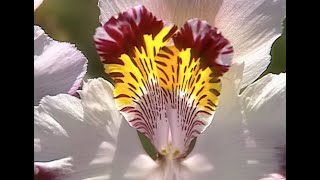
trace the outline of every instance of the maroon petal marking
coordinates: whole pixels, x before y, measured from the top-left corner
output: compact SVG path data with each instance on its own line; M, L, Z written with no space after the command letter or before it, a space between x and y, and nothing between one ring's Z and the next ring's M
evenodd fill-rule
M34 165L34 180L61 180L65 179L70 176L73 171L72 170L72 163L71 165L72 159L70 158L66 158L62 159L53 161L45 162L35 162Z
M156 17L143 6L140 5L130 9L123 13L119 13L118 17L112 17L104 24L103 28L105 32L104 38L96 35L95 38L96 47L101 58L102 63L107 64L122 64L121 60L117 59L123 54L127 54L131 57L135 57L133 51L135 46L136 47L141 50L141 46L145 48L145 43L143 37L146 34L150 35L150 34L154 37L159 33L164 26L164 24L161 20L157 20ZM171 34L175 33L173 31Z
M34 179L35 180L51 180L56 179L56 174L45 167L39 166L35 166Z
M191 19L185 23L178 33L177 33L172 37L175 45L179 50L189 48L191 48L193 57L197 58L201 58L202 66L205 67L210 67L216 70L218 77L219 76L226 72L229 68L231 64L233 49L228 40L223 37L221 33L216 29L218 28L213 28L205 21L197 19Z

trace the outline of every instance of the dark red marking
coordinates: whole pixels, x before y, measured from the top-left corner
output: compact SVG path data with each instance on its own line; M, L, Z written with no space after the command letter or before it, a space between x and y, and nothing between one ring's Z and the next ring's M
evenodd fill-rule
M163 29L164 25L163 21L157 19L154 15L143 6L140 5L130 9L125 12L118 14L118 17L114 16L112 17L105 23L103 27L106 32L114 40L99 39L95 39L96 47L100 56L102 57L102 63L109 64L119 64L119 59L120 55L126 53L131 57L135 56L133 52L135 46L140 50L141 47L145 48L145 44L143 36L144 34L152 35L153 38ZM172 26L172 28L165 38L169 38L173 35L177 28L176 26Z
M203 107L210 109L208 110L214 111L211 107L207 106L205 106Z
M131 120L128 121L131 123L135 122L136 121L143 121L143 119L139 118L135 118Z
M130 73L131 77L138 83L138 80L135 75L131 72Z
M161 48L161 50L173 56L174 55L173 51L168 48L168 47L165 46Z
M167 66L167 64L163 62L155 60L156 63L165 67Z
M207 95L203 95L199 98L198 102L199 102L206 97L207 97Z
M169 56L164 54L158 53L157 56L160 57L168 59L170 59L170 57Z
M175 45L179 50L189 48L193 49L191 51L192 55L195 59L200 58L201 67L204 68L209 67L220 72L220 74L227 72L231 64L226 66L218 63L217 59L221 53L225 54L232 53L234 49L230 48L223 52L223 48L229 44L230 42L226 39L219 33L218 34L217 28L213 28L205 21L197 19L191 19L185 23L178 33L177 33L172 37Z
M120 98L132 98L128 95L124 94L119 94L118 96L114 97L115 99Z
M209 91L214 94L214 95L218 97L220 94L220 92L215 89L210 89Z
M124 81L120 79L114 79L114 82L117 83L124 83Z

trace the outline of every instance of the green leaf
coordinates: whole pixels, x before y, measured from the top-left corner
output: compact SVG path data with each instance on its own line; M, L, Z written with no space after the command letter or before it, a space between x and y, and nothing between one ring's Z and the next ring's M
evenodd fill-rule
M156 158L157 160L158 153L156 149L149 139L148 137L147 137L143 134L138 131L137 131L139 138L143 147L146 152L151 158L155 160Z
M260 77L260 78L265 75L269 73L271 73L278 74L282 72L286 72L286 17L283 22L283 33L275 42L272 47L271 54L271 62L267 69L266 70Z

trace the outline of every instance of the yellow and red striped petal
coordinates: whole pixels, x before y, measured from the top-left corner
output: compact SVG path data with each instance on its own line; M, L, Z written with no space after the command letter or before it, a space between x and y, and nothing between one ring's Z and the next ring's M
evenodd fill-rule
M175 25L166 25L155 17L142 6L138 6L120 14L117 18L113 17L102 27L98 28L95 36L96 46L107 74L111 76L115 82L114 96L117 107L122 113L131 126L147 136L162 155L172 155L175 159L184 156L192 140L205 130L211 122L218 103L221 87L220 77L227 71L231 64L233 50L229 42L216 29L211 27L207 22L196 19L188 20L178 33ZM171 38L174 43L167 43Z
M96 46L101 59L104 64L106 73L110 75L115 82L114 96L117 106L131 126L147 136L152 142L158 150L166 147L168 143L168 132L169 126L168 122L165 118L166 114L165 105L163 101L154 58L162 46L163 48L177 29L175 25L166 25L161 21L157 20L144 6L138 6L130 9L126 12L119 14L118 18L112 17L104 26L104 28L97 29L97 32L95 36Z
M192 19L187 21L180 30L173 38L175 46L179 49L191 48L192 51L192 55L195 59L200 58L202 67L209 67L213 69L218 73L217 76L221 76L223 73L227 72L232 63L233 48L228 40L223 37L221 33L216 29L218 28L213 28L205 21L197 19Z

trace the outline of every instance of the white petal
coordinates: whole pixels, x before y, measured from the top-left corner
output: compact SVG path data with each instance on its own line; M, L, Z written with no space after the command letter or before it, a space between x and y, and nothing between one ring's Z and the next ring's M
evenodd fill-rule
M247 144L250 156L250 161L258 163L255 165L256 171L263 170L260 174L267 173L280 172L285 162L286 132L286 74L283 73L279 75L268 74L261 79L246 88L246 89L241 95L241 100L243 111L244 122L248 131L246 132L248 144Z
M279 174L270 174L268 177L260 179L261 180L285 180L286 178Z
M117 148L112 163L112 168L113 168L112 172L111 179L116 179L120 180L125 179L140 179L144 176L148 174L155 165L147 156L143 149L136 130L134 128L130 127L128 123L124 121L121 125L119 132ZM139 164L142 160L144 164Z
M108 21L110 17L116 15L121 12L140 4L141 1L133 0L99 0L98 2L98 6L100 10L100 14L99 19L101 24L104 25L106 21Z
M116 146L116 133L119 126L115 125L120 123L122 119L116 119L115 113L112 102L107 102L110 98L107 93L102 99L101 104L97 103L93 105L90 98L82 93L85 98L81 100L75 97L66 94L62 94L52 97L46 97L42 99L39 106L35 107L35 123L34 128L35 148L37 148L35 152L35 161L40 162L45 162L68 157L72 157L73 161L72 166L73 174L67 179L83 179L87 178L108 179L111 169L110 164L113 159ZM84 91L95 94L103 92L110 92L110 85L99 78L98 80L92 80L84 86ZM104 110L100 116L93 116L91 113L98 109ZM101 129L104 129L104 135L101 135ZM101 118L102 115L103 119L96 120L92 118ZM83 104L87 105L85 112ZM92 122L101 122L99 124ZM103 124L106 128L102 128ZM109 121L115 121L113 123Z
M153 1L147 0L136 0L132 1L126 0L99 0L100 16L100 21L103 25L110 17L128 9L138 4L142 4L160 19L172 22L180 26L188 20L194 18L199 18L207 21L212 25L217 27L228 40L230 40L235 52L234 59L239 62L246 61L243 78L242 87L246 86L260 76L270 63L270 53L271 47L274 42L282 33L282 20L284 19L286 8L285 0L246 0L248 1L237 0L162 0Z
M47 95L55 95L61 93L67 93L74 94L79 87L84 76L86 72L87 66L87 60L85 56L73 45L65 42L59 42L52 39L38 26L34 26L34 79L35 83L34 88L34 104L37 105L41 98Z
M182 162L183 165L189 167L192 171L199 172L211 170L213 170L214 167L208 162L206 158L199 154L197 154L192 156L187 158L187 159Z
M110 17L137 5L143 5L155 15L159 18L166 21L174 22L176 25L181 26L189 19L198 18L205 20L209 22L213 22L216 14L217 14L219 6L221 5L221 2L217 0L159 0L155 1L149 0L99 0L98 7L99 5L101 15L100 16L100 21L103 25Z
M119 136L117 148L113 162L112 161L113 169L111 179L116 179L123 180L127 179L144 180L176 180L176 176L181 180L190 180L191 175L195 173L201 173L205 171L211 170L212 166L206 162L206 160L202 157L197 155L193 156L186 160L181 164L179 162L171 161L161 162L152 160L143 150L140 142L138 138L136 130L131 127L126 123L122 123L119 133ZM198 165L203 167L197 169L194 167Z
M259 77L267 67L270 62L270 54L271 46L277 37L278 38L282 32L282 22L284 18L286 10L286 0L249 0L245 1L241 0L224 0L217 16L215 24L226 38L229 40L234 48L234 59L237 61L245 61L245 66L243 78L242 87L245 87Z
M43 0L34 0L34 11L42 4Z
M281 123L270 123L273 114L282 119L284 112L281 104L273 105L277 109L279 105L279 111L275 110L264 113L259 112L267 108L271 109L267 101L274 102L282 101L285 105L283 98L283 87L285 83L281 74L279 78L273 78L279 80L278 91L273 84L277 84L269 76L261 80L248 87L242 95L238 97L238 88L232 82L228 83L227 79L232 79L228 76L224 82L219 106L215 115L213 122L204 133L199 136L194 149L192 153L204 155L214 167L213 171L206 172L197 174L194 179L207 179L205 178L225 180L231 179L246 180L254 180L263 178L265 174L269 174L275 172L279 172L280 165L278 163L282 158L276 155L279 150L269 148L279 143L278 137L282 143L285 138L283 128L275 127L276 124L282 127ZM257 137L256 142L258 148L253 148L249 147L246 141L248 136L247 128L249 130L253 138ZM250 92L257 95L251 98L252 103L244 100ZM280 96L269 96L272 91ZM248 108L253 112L247 115ZM242 105L248 106L244 111ZM252 123L255 119L258 122ZM241 69L236 71L240 73ZM241 79L240 75L237 79ZM283 82L279 82L281 78ZM252 113L257 111L260 113ZM235 84L240 84L239 81ZM254 117L252 114L256 114ZM273 135L275 132L276 136ZM248 127L246 125L248 122Z
M83 85L83 89L79 93L82 100L82 104L84 111L84 119L91 124L92 124L99 128L98 130L102 136L109 135L115 140L116 140L122 119L121 115L116 108L113 97L113 88L112 84L100 78L92 80L88 80L88 82ZM111 119L107 122L106 119Z
M145 154L140 154L137 158L130 163L129 168L125 174L124 177L129 179L138 178L142 179L148 176L149 175L151 175L151 172L155 170L158 166L156 162L147 155Z
M41 150L40 139L38 138L34 138L34 152L40 152Z
M147 8L159 18L163 20L172 22L180 28L184 23L190 19L197 18L208 21L213 25L214 19L218 12L220 6L222 2L219 0L160 0L156 1L143 1Z
M65 158L48 162L38 162L34 163L35 168L34 173L34 175L35 179L47 179L60 180L68 178L73 172L72 168L73 168L72 162L72 158L68 157L66 158Z
M220 99L220 105L219 105L212 123L198 138L194 148L192 152L189 156L193 154L202 154L214 168L213 170L195 174L193 179L200 179L204 180L208 179L231 180L235 179L240 180L255 180L250 177L250 173L246 172L245 166L246 164L242 125L242 121L238 94L239 86L241 83L243 64L235 66L232 66L230 70L222 80L222 89Z

